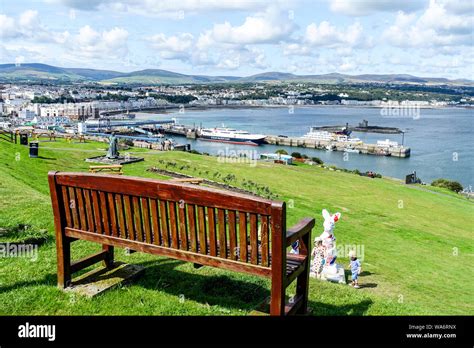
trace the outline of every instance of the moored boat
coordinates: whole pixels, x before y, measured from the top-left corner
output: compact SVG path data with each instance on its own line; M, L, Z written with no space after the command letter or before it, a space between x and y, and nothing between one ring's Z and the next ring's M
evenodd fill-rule
M204 128L199 131L199 139L210 141L230 143L236 144L251 145L257 146L264 143L265 135L261 134L252 134L247 131L233 129L231 128L224 127L220 128Z

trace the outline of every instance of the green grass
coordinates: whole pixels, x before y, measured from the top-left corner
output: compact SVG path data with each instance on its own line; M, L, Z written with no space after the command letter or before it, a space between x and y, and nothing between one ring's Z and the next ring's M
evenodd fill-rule
M312 237L322 232L321 208L342 212L342 219L337 223L335 233L339 245L360 245L364 246L363 272L359 282L366 288L355 290L348 286L323 282L311 278L309 303L314 315L449 315L474 314L472 264L474 253L472 240L474 205L466 199L439 189L431 191L430 186L419 190L388 179L373 179L306 165L284 166L259 162L255 168L245 164L218 163L217 158L178 152L161 153L133 148L130 153L139 153L146 161L124 166L124 174L155 178L165 178L145 170L153 166L219 181L213 174L234 174L237 179L230 184L242 187L244 179L266 186L288 204L287 214L288 226L303 217L312 215L318 221ZM146 266L145 275L129 285L109 291L91 300L64 293L56 288L56 257L53 237L40 247L36 262L26 258L0 258L0 315L55 314L90 315L246 315L269 295L269 280L207 267L196 269L190 264L140 253L127 255L120 249L116 252L118 260ZM52 237L54 228L47 179L48 170L73 171L86 171L89 165L84 158L102 154L108 145L102 143L72 144L57 142L40 142L40 159L29 159L26 147L0 142L0 228L14 228L20 224L27 225L32 232L46 229ZM99 249L98 245L81 241L73 244L73 258L80 258ZM348 259L340 256L339 262L347 267ZM166 168L168 162L175 162L176 166Z

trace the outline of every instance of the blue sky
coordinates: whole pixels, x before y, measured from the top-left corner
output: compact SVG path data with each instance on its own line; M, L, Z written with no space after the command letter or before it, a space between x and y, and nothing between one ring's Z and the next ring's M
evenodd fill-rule
M158 68L189 74L230 75L247 75L269 71L280 71L301 74L315 74L335 72L351 74L370 73L404 73L427 76L474 79L473 25L473 1L467 0L298 0L294 1L208 0L117 0L56 0L16 1L0 0L0 63L22 63L37 62L66 67L81 67L127 71Z

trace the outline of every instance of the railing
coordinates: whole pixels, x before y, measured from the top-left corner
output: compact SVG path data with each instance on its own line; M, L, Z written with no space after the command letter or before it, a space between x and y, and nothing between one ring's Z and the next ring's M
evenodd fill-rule
M0 130L0 141L6 141L12 143L17 143L17 137L16 133L9 131L4 130Z

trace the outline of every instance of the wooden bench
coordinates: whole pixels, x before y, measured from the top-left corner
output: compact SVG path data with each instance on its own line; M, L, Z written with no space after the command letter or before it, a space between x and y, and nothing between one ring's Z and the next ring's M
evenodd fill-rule
M57 248L58 286L64 289L70 285L73 273L103 260L106 267L114 267L114 247L121 247L142 252L164 256L197 264L246 273L271 279L270 315L303 314L307 308L311 231L314 225L314 218L305 218L292 228L287 229L285 203L217 189L173 182L132 177L81 173L49 172L49 181L54 217ZM71 243L78 239L102 244L102 251L75 262L71 262ZM296 279L296 294L286 303L286 288ZM287 253L289 246L299 239L300 255Z
M198 185L204 182L204 179L200 178L174 178L170 179L171 182L188 183L189 183L193 184Z
M104 172L116 174L121 175L123 174L123 166L121 165L99 165L97 166L89 166L89 172L92 173L97 173Z

